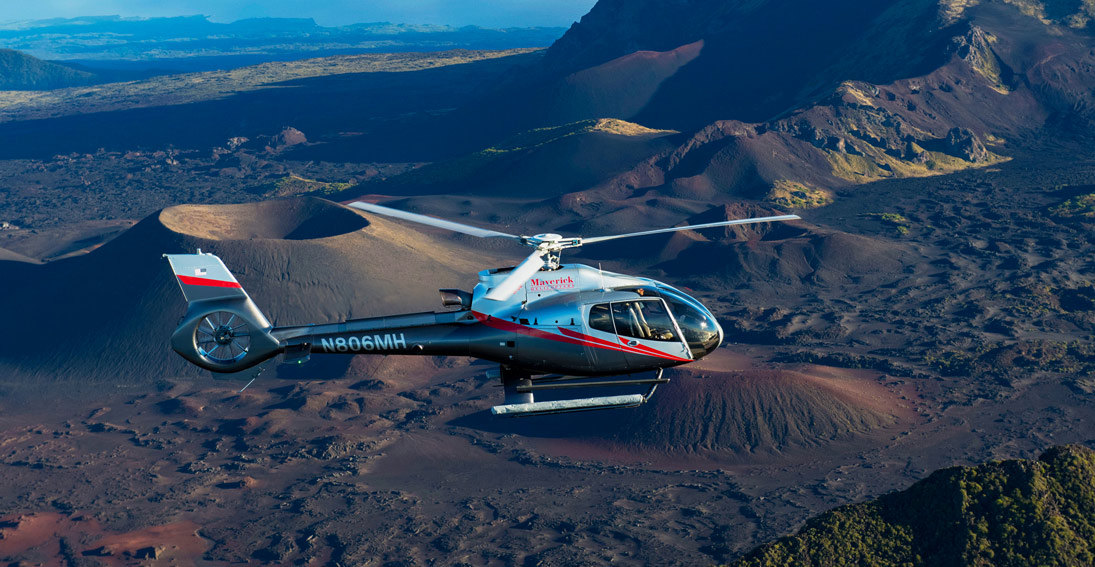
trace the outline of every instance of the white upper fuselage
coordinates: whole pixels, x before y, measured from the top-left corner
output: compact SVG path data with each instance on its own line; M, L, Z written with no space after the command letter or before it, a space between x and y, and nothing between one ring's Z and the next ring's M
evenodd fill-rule
M498 317L514 315L520 311L534 308L536 303L542 300L554 298L561 294L589 291L610 291L617 288L649 285L656 282L646 278L641 278L604 271L583 264L565 264L554 270L542 270L532 277L507 300L503 301L488 300L483 297L507 276L509 269L490 269L479 272L479 282L473 290L473 304L476 311Z

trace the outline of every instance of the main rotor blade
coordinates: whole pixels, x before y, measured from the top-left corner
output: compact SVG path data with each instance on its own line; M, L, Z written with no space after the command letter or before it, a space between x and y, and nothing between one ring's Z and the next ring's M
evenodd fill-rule
M419 223L474 236L487 238L494 237L502 237L511 239L520 240L519 236L509 234L471 226L427 216L363 202L352 202L348 206L369 212Z
M582 238L582 244L588 244L615 239L649 235L661 233L709 228L725 226L749 224L800 219L798 215L782 215L777 216L742 219L686 226L652 230L632 233L586 238Z
M543 267L544 263L542 256L543 252L538 250L531 254L523 261L511 271L509 275L498 285L489 291L484 297L491 300L498 301L503 301L509 299L514 293L519 288Z

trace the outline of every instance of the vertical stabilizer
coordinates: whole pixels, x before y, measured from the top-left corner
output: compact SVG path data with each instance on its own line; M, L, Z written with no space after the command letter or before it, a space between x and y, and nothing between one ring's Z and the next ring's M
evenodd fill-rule
M238 297L243 298L248 297L241 285L217 256L199 251L195 254L165 254L187 302Z

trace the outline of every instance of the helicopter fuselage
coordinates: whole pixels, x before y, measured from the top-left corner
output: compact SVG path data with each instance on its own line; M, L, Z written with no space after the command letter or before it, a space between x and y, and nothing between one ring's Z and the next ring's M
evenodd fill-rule
M411 314L355 320L329 324L273 328L270 333L282 344L287 357L315 354L378 354L472 356L533 373L554 373L583 376L601 376L637 373L684 364L704 356L721 343L722 331L712 314L696 300L664 283L603 271L583 265L563 265L559 269L541 271L505 301L488 300L484 296L506 275L507 269L482 271L473 294L466 294L457 311Z

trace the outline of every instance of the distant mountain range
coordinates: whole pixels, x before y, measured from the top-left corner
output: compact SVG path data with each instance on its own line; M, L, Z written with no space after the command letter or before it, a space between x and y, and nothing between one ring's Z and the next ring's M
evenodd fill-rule
M1095 489L1095 451L1079 445L1051 448L1036 461L1014 460L941 470L904 491L884 496L869 502L837 508L808 522L798 534L762 547L732 565L736 567L839 566L918 566L1031 565L1048 566L1091 565L1095 554Z
M268 18L243 20L230 23L215 23L202 16L139 19L106 16L20 22L0 28L0 48L14 49L38 58L76 64L93 71L122 71L160 74L234 68L271 61L284 61L332 55L374 52L436 51L456 49L506 49L520 47L547 47L563 34L564 28L518 28L492 29L470 26L411 25L382 22L333 27L320 26L310 19Z

